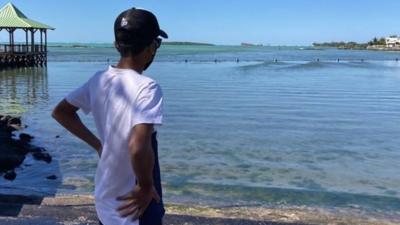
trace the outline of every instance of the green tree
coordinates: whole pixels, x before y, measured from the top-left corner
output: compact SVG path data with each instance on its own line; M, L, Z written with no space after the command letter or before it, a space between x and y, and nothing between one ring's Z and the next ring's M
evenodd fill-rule
M378 44L381 45L386 45L386 41L385 38L381 38L380 40L379 38Z

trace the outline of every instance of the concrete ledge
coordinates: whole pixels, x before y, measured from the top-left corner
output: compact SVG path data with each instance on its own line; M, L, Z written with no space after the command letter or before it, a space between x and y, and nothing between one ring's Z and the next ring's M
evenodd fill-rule
M377 213L373 214L355 210L356 209L341 209L329 210L316 208L302 207L280 208L252 207L233 207L215 208L203 206L199 206L175 204L168 204L165 220L165 225L184 225L225 224L262 225L266 224L275 225L296 225L327 224L331 225L338 224L387 225L395 225L400 224L400 212L396 212L391 214ZM0 195L0 224L21 225L36 224L34 225L64 224L79 225L88 224L93 225L98 223L95 209L93 196L78 195L74 195L50 197L24 196Z

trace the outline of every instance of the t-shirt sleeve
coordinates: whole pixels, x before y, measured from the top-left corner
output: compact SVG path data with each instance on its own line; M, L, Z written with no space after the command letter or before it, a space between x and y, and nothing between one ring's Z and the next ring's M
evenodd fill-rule
M151 83L145 86L140 92L135 103L134 110L132 127L133 127L139 124L148 124L161 125L163 117L163 94L160 86L154 82Z
M67 102L68 102L74 106L79 108L82 109L85 114L89 114L91 112L90 93L90 83L89 85L90 80L83 85L75 90L68 94L66 98L65 98Z

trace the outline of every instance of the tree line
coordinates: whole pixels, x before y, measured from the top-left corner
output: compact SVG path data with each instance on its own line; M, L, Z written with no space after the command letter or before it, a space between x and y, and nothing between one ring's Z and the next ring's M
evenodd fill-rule
M343 49L365 49L369 46L382 45L386 45L386 40L384 37L378 38L379 37L374 37L372 40L366 43L359 43L351 41L352 42L343 42L345 41L337 42L331 42L317 43L313 43L313 46L316 47L329 47ZM389 37L395 38L399 36L393 35Z

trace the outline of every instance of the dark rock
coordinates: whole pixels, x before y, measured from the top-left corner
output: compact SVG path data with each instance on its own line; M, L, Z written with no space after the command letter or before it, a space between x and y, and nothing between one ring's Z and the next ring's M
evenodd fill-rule
M16 153L8 149L2 149L0 156L0 172L4 172L10 170L11 170L21 165L24 160L25 160L25 156L20 154L16 154Z
M55 138L60 138L59 134L58 136L57 134Z
M14 117L8 117L7 125L9 130L12 132L13 131L20 130L21 128L21 122L20 118Z
M61 187L59 188L71 190L76 190L77 188L77 186L68 184L63 184L59 186Z
M0 126L2 126L7 123L8 120L7 120L6 116L2 115L0 115Z
M32 154L35 159L37 160L44 161L48 163L51 163L52 159L52 157L46 152L36 152Z
M49 180L56 180L57 178L57 176L56 175L53 175L45 177Z
M46 149L41 147L33 147L29 149L29 152L33 153L37 153L46 152Z
M21 125L22 123L20 118L18 117L11 117L8 122L9 125L12 125L21 127Z
M18 154L25 155L30 152L30 146L28 144L21 142L23 141L17 140L9 140L8 145L8 147L16 153Z
M12 133L13 131L21 129L21 122L20 118L8 116L5 116L1 115L0 118L0 137L1 139L6 138L11 138Z
M5 142L6 141L12 137L12 135L11 131L10 131L5 127L1 127L0 125L0 140L1 142Z
M30 135L25 133L21 133L19 136L20 141L22 141L24 143L29 143L34 137Z
M17 175L15 172L16 171L11 170L11 171L6 172L4 176L5 179L13 181L13 179L14 181Z

